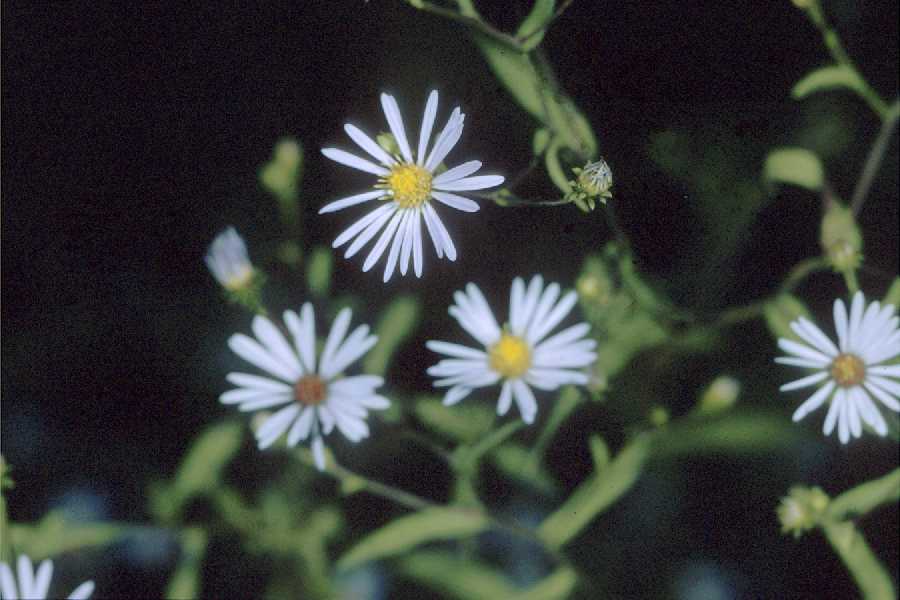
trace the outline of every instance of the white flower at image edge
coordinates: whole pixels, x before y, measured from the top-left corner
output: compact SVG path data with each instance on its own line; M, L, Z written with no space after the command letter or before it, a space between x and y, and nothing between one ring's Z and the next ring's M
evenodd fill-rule
M808 319L802 317L792 322L790 327L804 343L782 338L778 341L779 348L792 356L775 358L777 363L815 370L814 373L781 386L781 391L790 391L822 384L794 413L793 420L797 422L830 400L830 405L823 427L824 434L829 435L837 428L839 440L845 444L853 437L858 438L863 434L862 422L867 423L880 437L887 434L887 425L874 399L895 412L900 412L900 383L894 380L900 378L900 364L884 364L900 355L900 332L894 306L873 302L867 306L862 292L857 292L853 297L849 314L842 299L835 300L833 310L838 343L836 344Z
M210 271L218 282L229 291L237 291L247 286L254 276L254 268L249 259L247 248L245 243L234 227L228 227L213 240L205 257L205 261Z
M399 155L391 155L360 129L352 124L346 124L344 129L353 141L375 162L336 148L325 148L321 152L331 160L379 177L372 190L333 201L320 209L320 215L374 200L384 200L382 204L342 232L332 244L337 248L353 239L345 253L345 258L350 258L381 231L380 235L364 262L363 271L369 271L390 246L383 279L387 283L398 264L401 276L407 273L411 256L416 277L421 277L423 269L423 220L438 258L456 259L457 252L449 233L430 200L464 212L477 212L480 206L474 201L454 193L486 189L503 183L504 177L497 175L472 176L482 167L481 161L471 160L436 175L436 170L459 140L463 130L465 116L457 106L428 152L428 148L437 113L438 93L432 90L427 100L415 154L410 146L396 100L388 94L381 94L381 103L391 132L399 149Z
M41 600L46 599L53 572L53 561L49 559L42 561L35 571L32 562L28 556L20 555L17 562L17 572L18 584L9 564L0 561L0 597L4 600ZM83 600L90 597L95 587L94 581L86 581L78 586L67 598L73 600Z
M227 381L240 387L221 394L220 401L225 404L237 404L240 411L247 412L279 408L260 425L255 433L260 450L269 447L287 431L287 445L292 447L309 437L316 465L322 471L325 467L324 443L321 436L329 434L335 427L349 440L357 442L370 435L367 423L368 410L381 410L389 407L389 400L375 393L375 389L384 384L382 377L370 375L342 376L342 372L375 346L378 337L369 333L369 325L360 325L347 336L352 314L348 307L340 311L333 323L320 356L315 353L316 340L314 311L310 303L305 303L299 314L289 310L284 313L284 322L293 340L293 346L270 320L262 316L256 316L251 324L255 339L242 334L234 334L228 342L230 348L243 359L273 376L273 378L238 372L227 374Z
M514 399L524 421L529 424L535 420L537 405L532 387L549 392L567 384L585 385L589 378L582 369L596 361L596 341L584 338L591 328L585 322L573 325L550 337L546 337L571 311L578 299L574 291L560 297L561 290L558 284L552 283L544 288L542 276L538 275L526 286L521 278L514 279L511 290L509 324L501 329L480 289L472 283L454 294L455 304L447 311L484 349L478 349L442 341L427 341L427 348L448 357L428 369L428 374L436 378L435 387L449 387L443 399L444 405L453 405L465 398L475 389L502 383L497 408L498 415L506 414Z

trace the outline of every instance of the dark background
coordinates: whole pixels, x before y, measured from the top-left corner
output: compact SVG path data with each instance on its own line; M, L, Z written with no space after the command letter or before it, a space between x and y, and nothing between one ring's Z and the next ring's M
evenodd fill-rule
M469 116L461 143L450 157L456 163L477 156L491 172L513 174L529 162L532 120L510 101L460 27L394 2L350 0L243 9L223 5L58 3L5 3L3 13L2 266L2 447L17 484L9 499L12 520L29 522L58 506L83 517L146 521L145 492L149 480L171 475L192 435L228 412L216 399L235 360L226 349L226 337L248 327L249 317L227 304L201 261L207 245L220 228L233 223L248 239L252 255L272 276L275 309L300 306L302 285L270 259L280 231L275 203L257 187L255 174L280 136L297 136L307 151L303 185L304 247L329 242L347 224L347 213L317 217L314 212L326 201L361 190L368 180L322 158L317 149L327 145L349 146L340 126L350 120L371 131L384 126L377 99L381 90L394 92L413 131L429 89L441 90L441 116L458 102ZM616 208L636 248L639 266L685 305L704 295L681 269L695 249L688 189L649 160L648 139L664 129L710 130L751 147L761 167L765 147L792 142L790 131L835 114L844 144L826 162L837 193L848 198L878 124L861 103L841 93L799 104L789 99L790 88L804 73L829 61L817 32L791 3L578 2L553 27L544 45L564 87L588 115L616 177ZM729 597L851 597L857 593L848 575L819 534L796 541L779 534L773 508L793 482L819 483L831 494L889 470L897 462L897 443L869 438L845 448L816 435L805 450L790 459L698 460L650 471L624 503L589 530L594 544L580 552L598 574L596 584L611 597L683 597L685 581L710 581ZM514 275L542 271L548 279L573 283L584 255L610 238L600 214L584 215L573 208L509 210L485 205L477 218L448 217L461 257L455 265L426 254L425 279L395 277L386 287L354 261L336 257L335 288L361 294L379 308L401 291L416 293L424 300L426 321L390 370L395 387L411 392L427 385L419 349L425 337L452 336L444 311L453 290L473 279L498 296ZM743 304L772 290L791 264L817 252L818 202L800 190L785 190L761 212L714 304ZM800 398L776 393L784 373L770 367L775 346L760 322L735 330L731 352L697 360L674 385L671 405L726 367L743 377L746 403L782 407L786 420ZM855 60L883 97L897 92L897 2L827 3L826 9ZM873 297L882 294L897 269L897 145L895 139L862 215L868 270L862 285ZM90 565L102 590L162 589L172 557L138 568L112 551ZM881 511L864 522L865 533L897 577L897 507ZM556 474L570 487L586 474L585 431L575 428L557 450ZM823 275L800 292L825 324L842 283ZM501 28L511 29L528 8L517 2L486 6L487 15ZM613 397L606 407L592 407L580 428L608 427L617 420ZM537 196L552 191L538 176L528 191ZM812 417L801 425L817 435L821 420Z

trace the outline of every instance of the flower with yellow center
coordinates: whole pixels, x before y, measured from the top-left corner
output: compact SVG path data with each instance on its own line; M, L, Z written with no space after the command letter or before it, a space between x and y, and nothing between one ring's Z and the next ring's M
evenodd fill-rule
M900 320L893 305L882 305L876 301L867 306L863 294L858 291L853 298L849 314L843 301L839 299L834 302L834 317L838 340L837 345L809 320L802 317L791 323L791 328L803 343L783 338L779 340L779 347L792 356L775 358L775 362L815 370L813 374L780 386L783 392L817 385L821 385L794 413L793 420L798 421L830 400L830 405L822 431L829 436L837 426L839 440L845 444L853 437L861 437L864 423L880 436L887 435L887 425L873 398L892 411L900 412L900 364L883 364L900 357Z
M381 102L397 152L392 154L356 126L347 123L344 128L347 134L370 158L364 158L336 148L326 148L321 151L327 158L378 177L373 190L332 201L319 210L321 215L375 200L384 202L347 228L332 242L335 249L351 241L344 254L345 258L354 257L372 238L376 240L363 265L364 272L370 270L386 251L388 255L383 277L386 283L398 266L402 276L407 273L411 258L416 276L422 277L424 258L422 222L431 239L438 258L456 259L457 252L447 229L434 207L433 201L464 212L475 212L480 209L476 202L455 192L482 190L500 185L505 179L500 175L473 176L482 166L481 161L473 160L438 173L444 160L461 137L465 116L458 107L453 110L447 123L428 151L438 106L438 93L432 90L427 101L415 154L410 146L396 100L388 94L381 94Z
M293 340L292 345L273 322L262 316L255 317L251 326L256 339L242 334L233 335L228 342L232 350L246 361L271 374L273 378L238 372L229 373L226 380L240 387L221 394L220 401L226 404L237 404L240 411L261 411L276 407L280 408L265 419L255 431L260 450L267 448L287 432L287 446L296 446L300 441L310 438L315 462L320 471L326 468L323 435L328 435L335 427L351 441L358 442L370 434L365 420L369 410L388 409L389 401L374 390L383 384L383 378L369 375L342 376L343 371L369 351L378 339L362 324L347 336L352 312L344 308L335 319L317 362L314 314L311 304L305 303L299 314L289 310L284 312L284 323Z
M510 296L509 323L501 330L480 288L471 283L454 295L455 303L448 312L482 346L484 350L442 341L427 341L428 348L447 357L428 369L428 374L436 378L434 386L449 388L444 397L444 405L455 405L477 388L501 384L497 410L503 416L515 401L525 423L533 423L537 412L537 404L532 388L550 391L567 384L585 385L589 380L584 368L596 361L596 341L585 338L590 329L586 323L579 323L547 337L571 311L578 299L573 291L560 297L561 289L555 282L545 287L542 276L536 275L527 286L520 277L513 281Z

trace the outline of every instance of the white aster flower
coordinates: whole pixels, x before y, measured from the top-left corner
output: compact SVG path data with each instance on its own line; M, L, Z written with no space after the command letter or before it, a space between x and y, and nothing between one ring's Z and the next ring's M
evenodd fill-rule
M544 288L542 276L536 275L526 287L521 277L514 279L511 290L509 323L501 329L482 293L476 285L469 283L464 291L454 293L455 304L448 311L468 333L483 346L483 350L441 341L428 341L426 345L432 351L449 356L428 369L428 374L439 379L434 382L435 387L449 387L442 402L448 406L458 403L476 388L491 386L503 380L496 412L503 416L515 400L524 421L531 424L537 414L537 405L531 386L548 392L566 384L586 384L589 378L581 369L596 361L596 341L584 338L590 328L587 323L578 323L550 337L546 337L569 313L578 300L575 292L569 292L560 299L560 285L552 283Z
M797 422L829 400L831 404L824 422L823 433L830 436L837 424L839 440L845 444L853 437L861 437L863 421L879 435L887 435L887 425L872 397L894 411L900 412L900 383L894 380L900 377L900 364L887 365L881 364L900 356L900 332L894 306L872 302L867 308L862 291L853 296L849 317L844 302L838 298L834 303L834 318L838 341L837 346L812 322L802 317L792 322L791 329L806 343L800 343L784 338L778 340L779 347L792 356L775 358L775 362L815 370L815 373L781 386L781 391L789 391L822 384L794 413L793 420Z
M249 259L246 244L234 227L228 227L213 240L205 257L205 261L209 269L217 281L226 289L233 292L246 288L251 281L255 272L252 264Z
M46 599L53 572L53 561L49 559L42 561L35 572L32 562L28 556L20 555L17 562L18 585L12 570L8 564L0 561L0 598L7 600L41 600ZM83 600L89 598L95 587L94 581L86 581L78 586L67 598L71 600Z
M360 325L347 336L352 314L349 308L342 309L334 321L317 364L314 313L310 303L304 303L299 315L292 310L284 311L284 322L293 340L293 346L270 320L257 315L251 324L256 339L237 333L228 340L229 347L244 360L274 376L273 378L238 372L229 373L226 380L240 387L223 393L220 398L221 403L238 405L238 409L245 412L281 407L264 421L255 433L260 450L269 447L287 431L287 445L291 447L310 437L316 465L322 471L325 465L323 434L328 435L335 426L351 441L358 442L370 434L365 420L369 410L387 409L390 403L386 398L375 393L375 389L384 383L381 377L370 375L342 376L343 370L359 359L375 345L378 336L369 334L369 325Z
M369 271L390 246L383 281L388 282L398 262L401 275L406 275L411 255L416 276L421 278L423 266L422 220L440 259L445 254L450 261L456 260L456 249L431 200L465 212L479 211L478 203L453 192L480 190L500 185L505 178L497 175L471 176L482 167L481 161L471 160L437 175L436 170L459 140L462 133L465 116L457 106L429 152L428 147L437 112L438 92L431 91L426 105L416 152L411 149L396 100L388 94L381 94L381 102L391 132L399 149L399 155L391 155L356 126L347 123L344 128L354 142L377 162L366 159L336 148L324 148L321 153L332 160L379 177L373 190L336 200L320 208L321 215L373 200L384 200L382 204L342 232L332 244L336 248L353 239L344 256L349 259L381 231L380 235L364 262L363 271Z

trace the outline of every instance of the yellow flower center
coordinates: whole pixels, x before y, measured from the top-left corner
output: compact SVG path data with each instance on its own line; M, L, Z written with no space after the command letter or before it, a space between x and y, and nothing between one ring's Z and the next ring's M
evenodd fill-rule
M503 333L499 341L488 350L489 365L494 371L508 378L517 378L527 371L531 363L531 354L529 346L522 338Z
M830 373L835 382L840 386L846 388L855 386L860 384L864 381L866 372L864 363L861 359L854 355L850 354L841 354L833 360L830 369Z
M313 406L322 403L326 397L326 385L319 376L309 375L300 378L296 383L294 387L294 396L296 401L303 406Z
M410 208L419 206L429 198L431 193L432 179L431 173L424 168L415 164L404 163L393 167L390 174L385 179L386 186L391 190L394 200L403 208Z
M221 284L228 290L234 292L242 290L248 286L253 278L254 272L253 267L247 266L233 274Z

